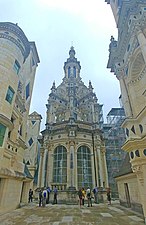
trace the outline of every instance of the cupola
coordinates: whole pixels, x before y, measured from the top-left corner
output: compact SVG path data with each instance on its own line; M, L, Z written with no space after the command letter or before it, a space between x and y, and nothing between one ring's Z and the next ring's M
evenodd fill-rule
M69 51L69 57L65 63L64 62L64 66L65 78L69 79L70 78L76 78L80 77L80 68L81 70L80 62L76 60L78 59L76 58L75 57L75 53L76 53L73 46L72 46Z

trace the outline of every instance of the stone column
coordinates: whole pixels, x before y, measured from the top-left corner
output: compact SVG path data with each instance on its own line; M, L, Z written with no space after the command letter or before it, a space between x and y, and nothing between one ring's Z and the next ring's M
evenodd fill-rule
M70 151L67 151L67 187L70 187Z
M97 187L99 187L99 177L98 164L98 158L97 149L97 145L95 148L95 157L96 169L96 173L97 183Z
M74 170L75 178L74 176L75 184L76 189L78 189L78 184L77 186L78 182L77 169L77 150L75 150L74 159Z
M44 149L42 146L40 149L40 156L39 167L38 178L38 182L37 186L40 187L42 187L42 181L41 183L42 173L43 162L44 154Z
M97 186L96 185L95 178L95 171L94 158L93 149L92 151L91 158L92 172L92 179L93 187ZM91 188L91 187L90 186L90 188Z
M145 63L146 63L146 38L142 31L140 29L137 33L137 37L139 42L142 53Z
M97 151L99 162L99 169L100 183L100 187L103 187L103 171L102 164L101 151L100 146L98 146Z
M73 164L75 164L74 160L75 162L75 152L74 145L70 145L70 186L73 187L75 186L75 169L74 171L75 165Z
M44 187L46 182L45 183L46 179L46 166L47 154L48 150L46 149L45 148L44 154L42 166L42 177L41 182L43 187Z
M49 180L49 175L50 165L49 161L50 157L49 151L50 153L49 149L50 151L50 146L48 146L47 159L46 158L47 162L47 166L46 177L46 183L47 187L50 187Z
M103 164L104 176L105 187L108 187L109 186L108 179L107 167L105 154L106 150L105 152L105 145L102 150L102 154L103 162L102 160Z
M53 167L54 157L54 153L52 149L49 149L48 156L48 168L49 166L48 175L48 186L50 186L50 188L53 181Z

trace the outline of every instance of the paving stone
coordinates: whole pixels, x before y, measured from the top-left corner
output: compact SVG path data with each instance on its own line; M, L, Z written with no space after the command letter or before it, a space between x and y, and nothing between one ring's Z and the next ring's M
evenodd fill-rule
M143 220L140 218L134 215L135 216L128 216L129 218L133 220L138 222L142 222Z
M109 207L109 209L119 213L124 213L124 211L115 207Z
M91 213L91 211L87 209L82 209L82 213L87 213L87 214Z
M104 217L112 217L112 215L108 213L99 213Z
M72 222L73 221L73 217L71 216L64 216L62 220L62 222Z

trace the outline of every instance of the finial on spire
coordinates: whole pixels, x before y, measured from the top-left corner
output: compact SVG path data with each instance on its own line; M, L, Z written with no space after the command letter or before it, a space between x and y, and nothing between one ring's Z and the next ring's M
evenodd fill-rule
M51 90L55 90L56 89L55 82L54 80Z
M70 58L74 58L75 56L75 51L73 46L72 45L69 52Z
M89 89L92 90L93 90L93 89L90 79L89 81Z

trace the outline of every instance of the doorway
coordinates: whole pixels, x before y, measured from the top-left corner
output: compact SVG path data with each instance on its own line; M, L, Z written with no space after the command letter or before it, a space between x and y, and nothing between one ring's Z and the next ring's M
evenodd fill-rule
M124 183L125 192L126 198L127 207L130 208L131 208L130 196L129 191L128 183Z

